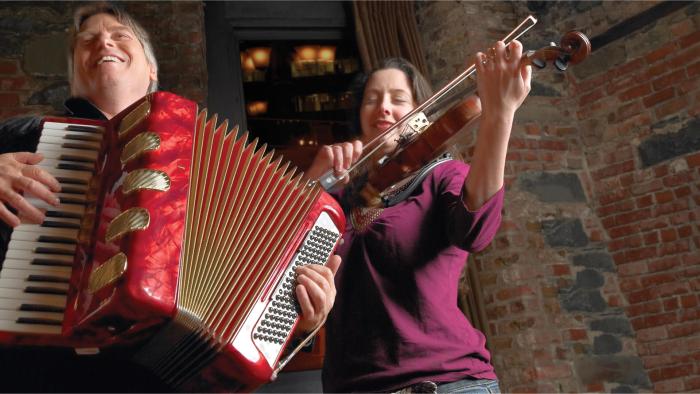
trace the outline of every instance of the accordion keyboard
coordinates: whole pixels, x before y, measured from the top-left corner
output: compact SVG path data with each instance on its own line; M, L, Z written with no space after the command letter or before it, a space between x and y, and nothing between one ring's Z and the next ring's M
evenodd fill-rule
M29 202L45 212L46 219L40 224L21 224L13 230L4 261L0 269L0 331L39 334L60 334L74 258L78 242L78 237L88 201L89 186L95 171L104 130L102 126L52 122L44 123L36 153L43 154L44 160L37 165L53 175L61 183L60 206L54 207L35 197L25 196Z

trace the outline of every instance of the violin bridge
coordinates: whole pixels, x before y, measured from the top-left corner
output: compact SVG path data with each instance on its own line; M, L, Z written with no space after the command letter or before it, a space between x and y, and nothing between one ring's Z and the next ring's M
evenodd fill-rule
M423 112L419 112L411 119L408 122L409 127L416 133L420 133L426 129L430 126L430 122L428 120L426 116Z

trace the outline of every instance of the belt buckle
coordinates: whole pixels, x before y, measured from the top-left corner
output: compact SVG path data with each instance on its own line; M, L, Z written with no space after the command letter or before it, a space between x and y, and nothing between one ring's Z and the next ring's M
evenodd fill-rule
M437 393L437 384L431 381L422 381L406 387L399 390L391 394L400 394L421 393L426 393L433 394Z

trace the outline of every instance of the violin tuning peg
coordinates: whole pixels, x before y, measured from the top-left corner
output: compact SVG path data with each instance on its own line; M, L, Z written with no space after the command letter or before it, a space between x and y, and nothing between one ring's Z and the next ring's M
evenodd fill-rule
M532 60L531 58L531 64L538 68L538 69L542 69L546 67L546 61L542 60L544 59L537 58L533 58Z
M549 45L551 47L556 47L557 45L556 43L552 42L550 42Z
M554 63L555 67L560 71L564 71L567 69L568 65L568 59L566 59L562 57L557 57L557 58Z

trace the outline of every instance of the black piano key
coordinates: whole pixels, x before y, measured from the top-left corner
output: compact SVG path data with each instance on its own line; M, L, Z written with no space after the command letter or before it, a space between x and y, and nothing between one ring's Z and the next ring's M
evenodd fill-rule
M40 235L37 241L40 242L56 243L67 244L77 244L77 239L73 239L64 237L54 236Z
M68 290L49 287L39 286L27 286L24 291L27 293L43 294L66 295L68 294Z
M84 180L75 178L71 178L58 176L56 178L62 185L65 184L74 184L85 185L88 183Z
M66 134L63 138L70 140L92 141L100 142L99 141L101 140L100 133L93 133L96 135L90 135L70 134Z
M67 262L58 260L54 260L42 258L36 258L38 259L33 259L31 262L32 265L51 266L61 266L70 267L73 265L72 262Z
M48 247L36 247L34 251L35 253L52 254L68 255L72 255L75 253L73 252L61 249Z
M64 154L60 156L60 160L71 161L83 162L94 163L95 159L88 158L70 155L71 154Z
M91 171L90 172L94 171L94 165L88 163L80 162L75 162L73 163L60 163L56 166L58 170L59 169L70 170L87 171Z
M62 321L56 319L42 318L24 317L20 317L16 319L16 323L25 324L31 324L54 325L58 325L58 326L62 325Z
M50 282L55 283L69 283L69 279L67 278L55 276L47 275L41 275L31 274L33 275L28 275L27 280L28 281Z
M42 224L41 226L43 227L64 228L69 228L78 229L80 228L80 224L74 223L70 223L58 221L51 221L50 219L46 219Z
M67 212L61 211L48 210L45 214L46 217L59 218L74 218L79 219L83 216L76 213Z
M20 306L19 310L23 311L44 312L50 312L63 313L65 309L64 307L60 307L56 306L39 304L29 304L25 303Z
M101 134L101 131L94 126L80 125L68 125L65 130L71 131L75 131L92 133Z
M79 198L67 196L58 197L61 204L70 204L86 206L88 204L87 203L83 198Z
M62 185L61 188L61 193L72 194L76 194L83 195L85 194L85 190L86 189L82 188L73 187L69 185Z

